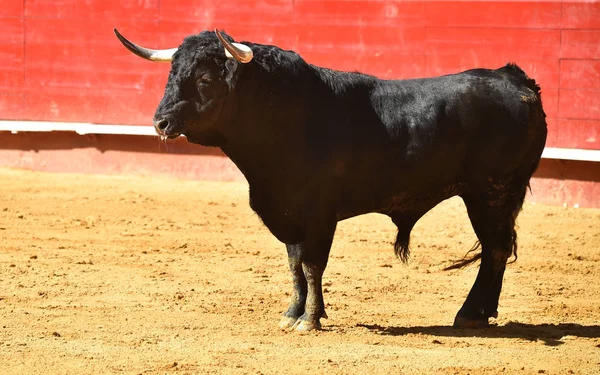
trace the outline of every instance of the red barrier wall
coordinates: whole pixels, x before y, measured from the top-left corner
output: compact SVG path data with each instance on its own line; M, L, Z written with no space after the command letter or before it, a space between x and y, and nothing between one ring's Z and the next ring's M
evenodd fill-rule
M148 124L161 97L169 68L167 64L154 64L134 57L120 45L112 33L115 26L132 40L151 48L173 48L187 35L219 26L237 39L270 44L298 51L308 62L343 70L358 70L385 78L403 78L447 74L474 67L499 67L509 61L517 63L541 84L550 130L548 146L600 149L600 1L431 1L323 0L206 1L126 0L61 0L2 0L0 11L0 119L93 122L97 123Z

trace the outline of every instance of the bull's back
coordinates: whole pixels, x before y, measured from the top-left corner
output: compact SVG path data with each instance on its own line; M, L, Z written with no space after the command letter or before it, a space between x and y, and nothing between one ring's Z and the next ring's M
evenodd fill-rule
M392 114L382 116L395 148L391 151L403 167L413 167L417 175L424 175L423 170L435 171L440 181L464 178L474 174L497 174L508 173L528 161L523 159L539 158L545 142L546 126L539 89L517 66L510 65L497 70L478 69L437 78L389 82L387 84L396 86L395 94L386 99L399 105L388 107ZM435 177L425 173L429 180Z
M348 122L356 126L353 144L341 183L341 204L346 210L339 217L349 217L375 209L380 212L401 210L399 205L413 208L420 204L426 206L460 193L459 187L517 174L529 177L539 161L545 143L546 129L545 119L538 87L521 71L510 66L495 70L479 69L436 78L395 81L380 81L371 93L371 106L364 110L357 108ZM373 117L368 111L375 111Z
M505 67L492 71L481 70L470 72L476 78L472 91L467 93L457 105L461 121L473 125L469 134L468 147L465 156L464 171L469 177L506 178L516 174L520 175L531 174L532 165L537 166L545 144L547 129L539 86L515 65L510 64ZM473 96L473 103L469 102L469 96Z

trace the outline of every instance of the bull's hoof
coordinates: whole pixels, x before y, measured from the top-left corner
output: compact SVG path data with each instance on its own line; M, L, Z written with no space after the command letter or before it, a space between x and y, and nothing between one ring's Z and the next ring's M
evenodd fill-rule
M456 328L484 328L489 327L489 323L487 318L479 319L469 319L464 317L458 316L457 316L454 321L453 327Z
M299 332L305 332L317 330L321 330L321 325L319 321L314 322L298 319L293 326L292 329Z
M298 318L283 316L280 321L278 325L279 328L283 330L291 330L294 326L298 320Z

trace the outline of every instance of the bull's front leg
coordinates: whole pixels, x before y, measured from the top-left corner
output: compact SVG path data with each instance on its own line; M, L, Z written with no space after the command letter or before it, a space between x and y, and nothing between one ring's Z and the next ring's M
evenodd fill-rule
M286 330L292 328L296 322L304 313L307 294L307 281L302 268L302 262L301 258L303 253L304 243L292 245L287 244L288 261L290 270L292 274L293 287L290 304L287 310L279 323L279 327Z
M321 328L320 318L327 318L323 297L322 284L322 277L326 267L335 229L336 223L333 221L318 227L314 221L307 229L304 243L296 245L288 245L288 258L294 284L291 303L280 323L280 327L286 329L290 328L299 331L309 331Z
M292 328L298 331L308 331L321 329L320 317L327 318L322 291L322 276L326 266L327 258L323 263L303 262L302 267L305 276L307 280L307 295L304 314L300 316Z

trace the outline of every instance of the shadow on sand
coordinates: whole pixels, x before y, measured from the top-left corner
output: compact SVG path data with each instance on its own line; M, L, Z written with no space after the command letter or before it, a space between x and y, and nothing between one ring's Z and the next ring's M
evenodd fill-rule
M557 346L563 344L562 338L566 336L572 336L590 338L600 338L600 325L583 325L566 323L560 324L527 324L515 322L509 322L505 325L501 326L492 325L488 328L472 329L455 328L447 326L386 327L378 325L359 324L356 326L365 328L382 335L400 336L410 334L421 334L445 337L474 337L497 338L519 338L531 341L543 341L545 345L552 346Z

